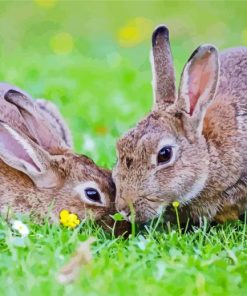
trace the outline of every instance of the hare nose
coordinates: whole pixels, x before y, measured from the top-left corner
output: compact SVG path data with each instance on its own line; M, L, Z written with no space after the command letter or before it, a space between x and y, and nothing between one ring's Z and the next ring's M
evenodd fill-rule
M124 218L130 214L130 210L128 206L125 205L127 204L118 204L116 208L118 212L122 214Z
M121 210L123 211L118 212L123 216L124 220L129 221L130 221L130 213L131 212L127 211Z
M125 200L124 200L121 198L119 198L117 202L116 207L117 211L122 215L125 220L128 220L130 215L130 210L128 206L126 204Z

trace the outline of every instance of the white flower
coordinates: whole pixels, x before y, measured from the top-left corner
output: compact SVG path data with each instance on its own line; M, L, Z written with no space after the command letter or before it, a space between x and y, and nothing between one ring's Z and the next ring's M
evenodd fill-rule
M24 237L28 236L29 232L29 230L27 226L28 225L26 225L20 221L18 220L14 220L16 221L13 221L12 225L12 229L15 230L20 233L22 237Z

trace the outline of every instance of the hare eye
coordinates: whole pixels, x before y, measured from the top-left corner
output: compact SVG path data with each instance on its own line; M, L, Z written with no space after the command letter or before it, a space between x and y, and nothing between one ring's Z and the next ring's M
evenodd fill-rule
M157 163L159 164L163 164L168 163L171 159L173 155L173 151L171 146L166 146L162 148L159 152L157 158Z
M95 205L99 207L106 207L108 204L108 200L106 195L100 189L97 183L93 181L88 181L80 183L74 188L74 190L77 195L76 196L80 198L83 203L89 205Z
M95 202L102 203L101 200L100 194L99 193L96 189L92 188L86 188L85 190L85 194L87 198L91 201Z

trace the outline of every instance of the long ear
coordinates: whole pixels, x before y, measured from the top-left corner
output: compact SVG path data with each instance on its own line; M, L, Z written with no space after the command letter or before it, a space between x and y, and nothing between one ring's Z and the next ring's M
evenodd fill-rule
M23 134L13 129L8 125L6 123L0 122L0 156L1 160L11 167L24 173L30 177L38 188L50 188L55 187L59 185L59 176L55 173L51 167L51 163L52 157L45 151Z
M178 98L177 102L179 111L183 111L185 120L185 126L187 130L196 136L201 134L203 126L203 121L207 108L214 98L217 88L219 73L219 62L217 49L211 45L204 45L197 48L192 54L184 68L181 79Z
M37 143L47 151L53 154L53 149L55 152L57 148L68 148L61 137L57 137L56 131L49 122L46 117L42 116L36 106L34 101L29 97L22 93L18 91L11 89L6 93L4 97L6 101L16 106L21 114L32 137Z
M157 27L152 36L152 56L153 80L153 84L155 103L155 109L164 109L175 101L176 94L175 79L173 63L169 40L169 31L164 25Z
M68 148L72 149L73 145L72 136L68 126L57 107L51 102L44 99L36 99L35 102L42 113L56 131L57 133L57 137L62 139L68 147Z

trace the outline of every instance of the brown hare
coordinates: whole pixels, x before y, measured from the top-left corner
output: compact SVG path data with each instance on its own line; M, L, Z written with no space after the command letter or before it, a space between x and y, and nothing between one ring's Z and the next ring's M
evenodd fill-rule
M154 32L152 38L152 46L154 105L152 111L131 130L124 135L117 143L118 160L113 172L113 178L117 187L116 200L116 208L127 216L130 214L129 205L132 204L135 211L137 221L144 222L158 215L174 201L179 201L181 214L197 223L203 217L220 222L227 220L236 219L246 210L247 202L247 48L242 47L230 49L218 54L218 50L213 45L202 45L195 50L184 67L177 95L172 57L169 42L169 32L165 26L159 26Z
M0 212L3 213L11 209L15 212L31 214L39 218L44 218L48 213L53 221L58 221L60 212L65 209L78 215L79 219L83 219L90 215L97 220L113 211L114 207L115 190L110 171L96 166L92 160L85 156L76 154L71 149L71 139L69 131L58 110L50 103L43 100L34 101L24 92L5 84L1 84L0 89L0 201Z

